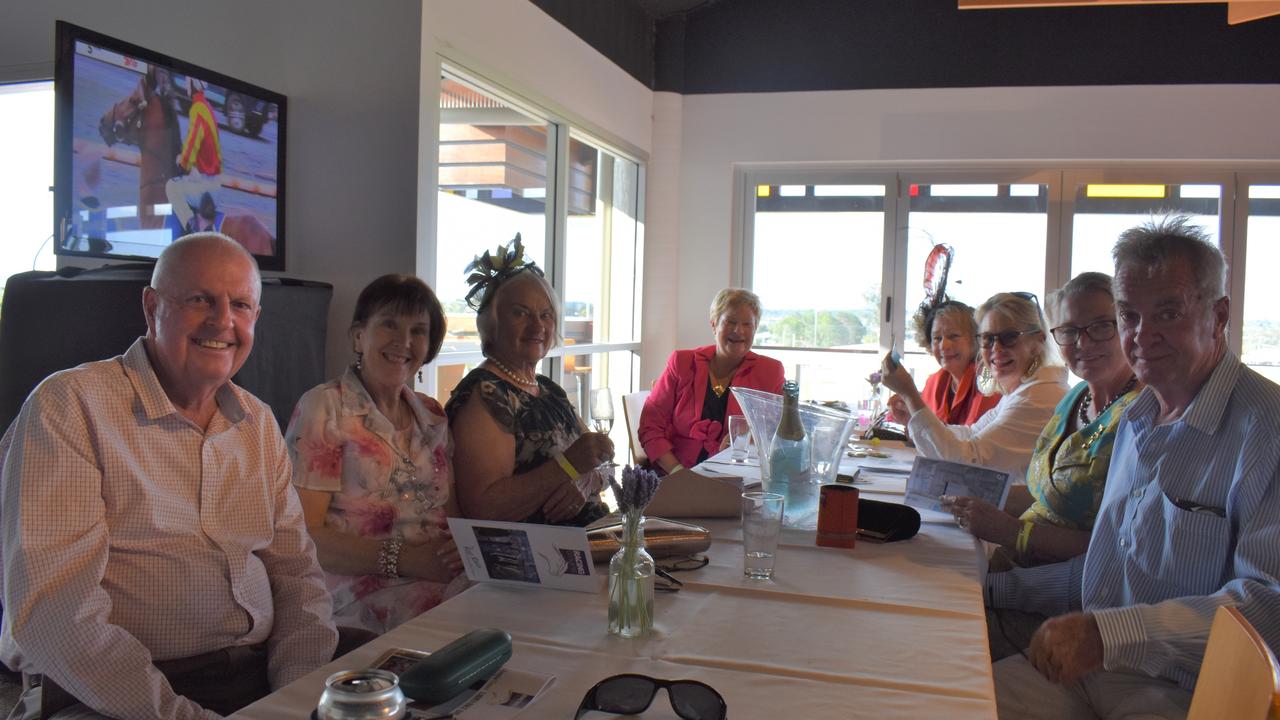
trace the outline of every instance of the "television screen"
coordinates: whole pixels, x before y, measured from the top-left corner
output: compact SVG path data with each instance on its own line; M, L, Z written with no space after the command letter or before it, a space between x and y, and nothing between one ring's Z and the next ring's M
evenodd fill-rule
M285 96L64 22L57 22L56 91L55 203L56 251L57 255L139 260L154 259L170 243L189 232L216 230L237 240L256 256L263 270L284 270L284 158L286 115Z

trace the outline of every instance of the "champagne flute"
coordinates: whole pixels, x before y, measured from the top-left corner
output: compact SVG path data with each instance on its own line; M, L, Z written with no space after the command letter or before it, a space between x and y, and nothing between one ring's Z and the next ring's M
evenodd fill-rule
M591 390L590 414L594 431L606 434L610 432L614 421L614 411L611 393L608 387L602 387Z

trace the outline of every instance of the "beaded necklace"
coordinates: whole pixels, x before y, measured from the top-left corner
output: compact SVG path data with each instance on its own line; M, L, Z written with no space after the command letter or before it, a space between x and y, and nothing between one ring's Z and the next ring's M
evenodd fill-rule
M536 388L538 383L535 375L532 380L526 380L520 375L516 373L499 360L490 356L486 356L486 360L492 363L518 385L530 388Z
M1089 423L1089 405L1093 400L1093 390L1085 386L1084 395L1080 396L1080 403L1078 414L1080 421L1080 429L1084 429ZM1128 394L1138 383L1138 375L1129 375L1129 379L1115 396L1108 400L1106 405L1102 405L1102 410L1098 411L1098 418L1105 414L1116 401ZM1098 425L1097 429L1093 431L1093 436L1084 443L1084 447L1090 447L1102 433L1102 425Z

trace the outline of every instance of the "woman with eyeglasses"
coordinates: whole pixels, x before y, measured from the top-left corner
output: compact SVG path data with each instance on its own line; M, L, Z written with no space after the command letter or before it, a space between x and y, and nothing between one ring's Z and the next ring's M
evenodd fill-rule
M941 368L926 380L921 395L927 407L946 424L971 425L997 404L998 397L982 394L976 386L976 369L978 328L973 308L959 301L949 300L934 304L926 299L913 318L918 343L932 354ZM906 425L911 417L905 401L899 394L889 398L890 416L895 422Z
M1015 485L1022 485L1037 437L1066 391L1065 369L1056 363L1056 354L1048 343L1048 334L1035 296L1028 293L1000 293L987 300L977 311L980 347L978 375L979 388L985 395L997 391L1002 395L997 405L971 425L947 424L930 409L906 369L886 354L882 368L884 385L902 397L909 414L907 426L920 455L984 466L1007 472ZM1021 512L1031 503L1028 496L1016 511Z
M1143 389L1127 362L1118 338L1111 276L1089 271L1079 275L1049 297L1049 311L1057 322L1050 333L1061 349L1069 368L1082 379L1060 402L1038 438L1027 475L1026 496L1031 502L1024 512L1015 514L1012 501L1004 512L982 501L957 497L950 506L959 523L980 538L1000 545L999 555L993 558L992 570L1014 564L1024 566L1066 560L1085 552L1103 493L1115 435L1124 410Z

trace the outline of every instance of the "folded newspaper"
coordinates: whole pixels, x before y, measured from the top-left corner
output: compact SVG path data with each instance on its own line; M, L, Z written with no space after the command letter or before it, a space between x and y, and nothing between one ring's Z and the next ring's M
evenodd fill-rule
M523 709L534 703L555 681L555 676L536 673L505 667L486 680L477 683L453 699L431 707L425 703L410 700L404 720L507 720L517 717ZM393 648L380 657L374 667L391 671L398 676L430 654L425 652L400 648Z

